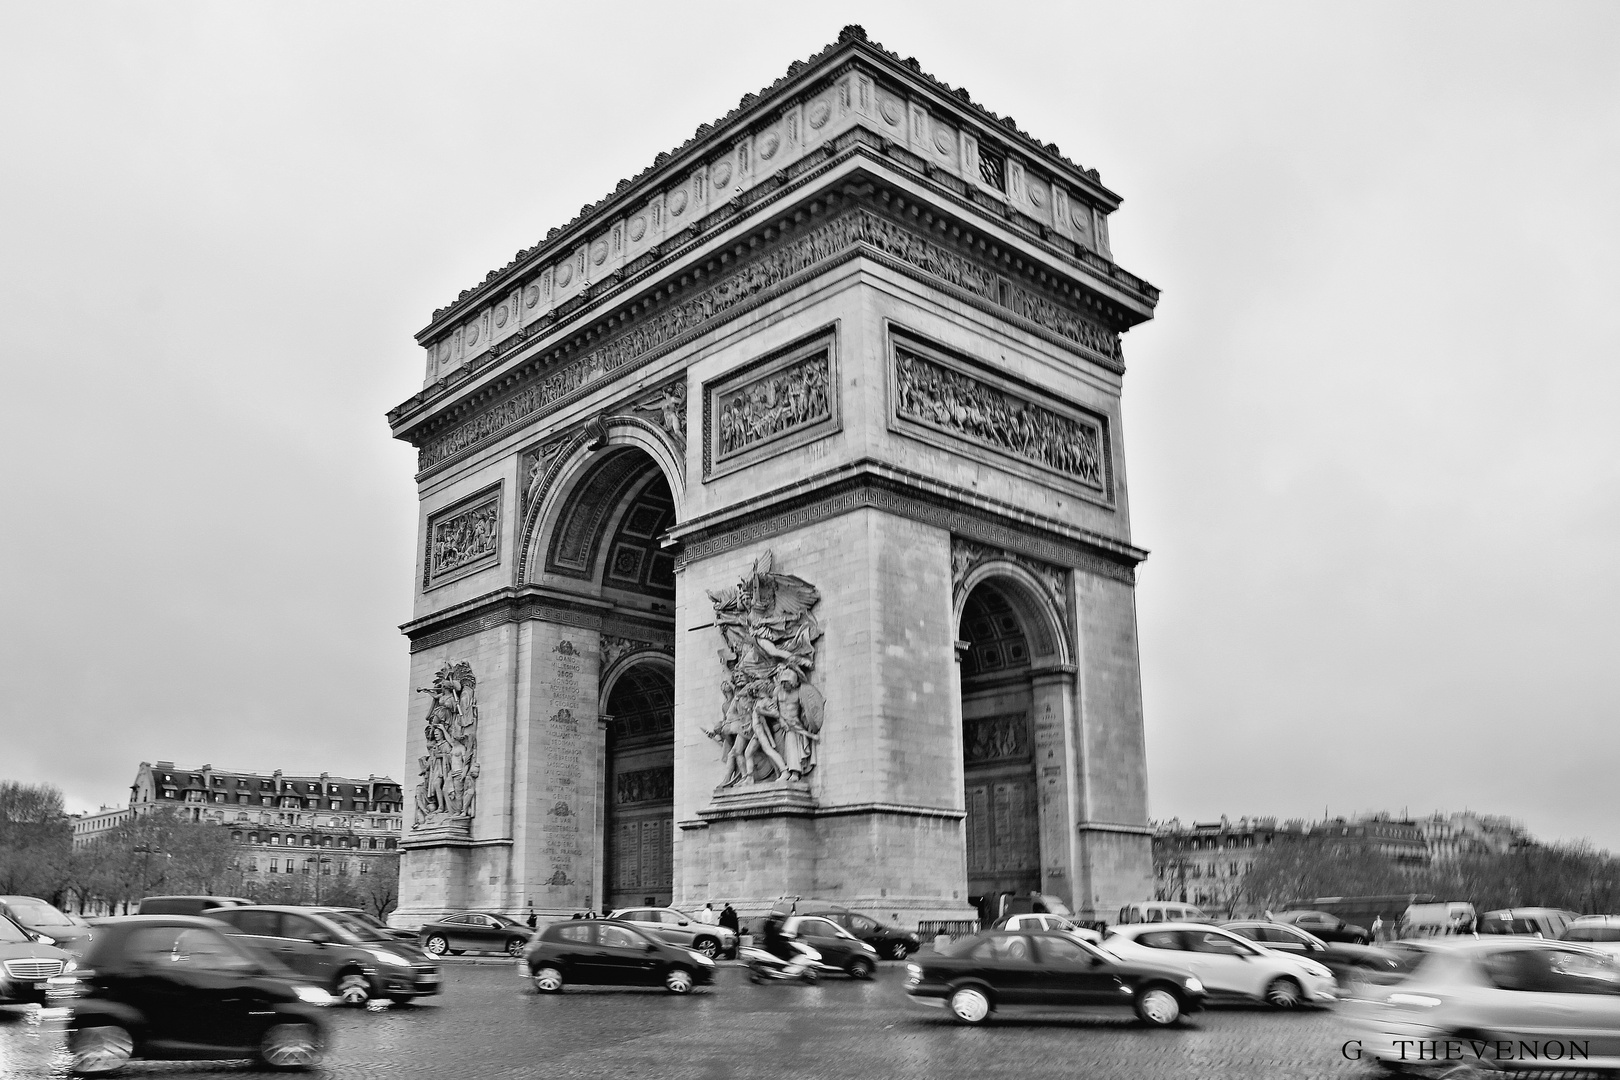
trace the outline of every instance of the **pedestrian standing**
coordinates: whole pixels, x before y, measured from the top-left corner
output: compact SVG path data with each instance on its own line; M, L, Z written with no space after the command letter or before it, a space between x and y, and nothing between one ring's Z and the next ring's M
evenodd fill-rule
M714 910L711 902L705 904L704 908L695 915L696 921L704 925L716 925L718 922L718 915Z
M1381 932L1383 921L1380 915L1375 915L1371 928L1373 938L1375 942L1381 939Z
M730 930L734 933L740 933L740 924L737 912L728 902L719 915L719 925Z

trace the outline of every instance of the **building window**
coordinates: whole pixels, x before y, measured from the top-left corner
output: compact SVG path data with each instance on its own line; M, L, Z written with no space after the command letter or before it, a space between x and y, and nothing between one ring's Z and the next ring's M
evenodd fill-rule
M279 845L281 841L281 838L279 834L271 834L268 841L273 845Z
M385 840L385 846L386 850L394 850L397 842L392 837Z
M272 873L278 872L278 859L272 857L268 862L267 872Z
M369 862L366 860L360 860L359 866L359 870L362 875L369 873Z

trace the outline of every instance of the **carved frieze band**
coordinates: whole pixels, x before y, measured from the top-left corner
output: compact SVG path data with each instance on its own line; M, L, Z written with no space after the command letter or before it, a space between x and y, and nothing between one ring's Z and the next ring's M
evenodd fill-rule
M643 803L666 802L673 798L673 766L662 766L624 772L615 776L614 803L619 806L625 806Z
M993 269L867 210L853 209L785 243L691 297L645 317L620 336L477 412L470 418L421 443L418 468L425 470L520 422L561 404L578 390L610 376L737 309L741 305L825 262L854 252L860 244L941 282L965 291L1100 355L1108 364L1118 364L1118 337L1109 330L1001 278Z
M427 525L423 581L424 589L496 564L499 560L501 500L501 484L496 484L453 506L430 517Z
M1102 424L1066 415L1000 389L897 344L895 352L896 408L898 416L1054 470L1100 492L1105 490Z
M975 764L1007 760L1028 759L1030 752L1028 713L1019 712L988 717L964 720L963 725L965 764Z
M828 388L829 374L829 352L823 350L784 369L722 394L716 435L718 456L722 460L753 445L831 417Z

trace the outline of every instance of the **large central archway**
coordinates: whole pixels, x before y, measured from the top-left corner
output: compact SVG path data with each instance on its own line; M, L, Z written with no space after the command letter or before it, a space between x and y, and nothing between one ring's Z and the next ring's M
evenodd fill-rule
M638 660L617 676L605 695L604 712L608 724L605 761L604 900L607 909L647 905L667 906L673 898L673 838L674 694L672 665L663 658Z

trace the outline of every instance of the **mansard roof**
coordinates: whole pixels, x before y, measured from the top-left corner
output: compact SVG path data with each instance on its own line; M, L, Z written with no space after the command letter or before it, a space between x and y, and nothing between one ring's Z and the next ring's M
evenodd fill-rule
M1120 197L1102 186L1097 169L1085 169L1062 154L1056 143L1043 143L1018 127L1013 118L1001 116L972 99L966 87L956 87L923 71L916 57L904 58L869 40L861 25L845 25L836 40L810 57L790 63L783 77L756 93L745 94L735 108L713 122L698 125L692 137L673 150L657 154L652 164L633 177L621 179L610 194L593 204L583 205L571 221L549 230L543 240L517 252L506 265L489 271L481 282L461 292L453 302L434 311L431 323L416 335L424 344L447 328L450 316L460 317L515 274L547 257L563 254L567 246L582 239L591 227L607 221L610 210L628 208L653 178L673 175L723 144L726 131L761 120L787 97L790 88L803 89L839 54L858 55L877 60L894 75L900 70L950 97L954 103L995 128L998 137L1017 144L1019 149L1113 210L1121 203Z

